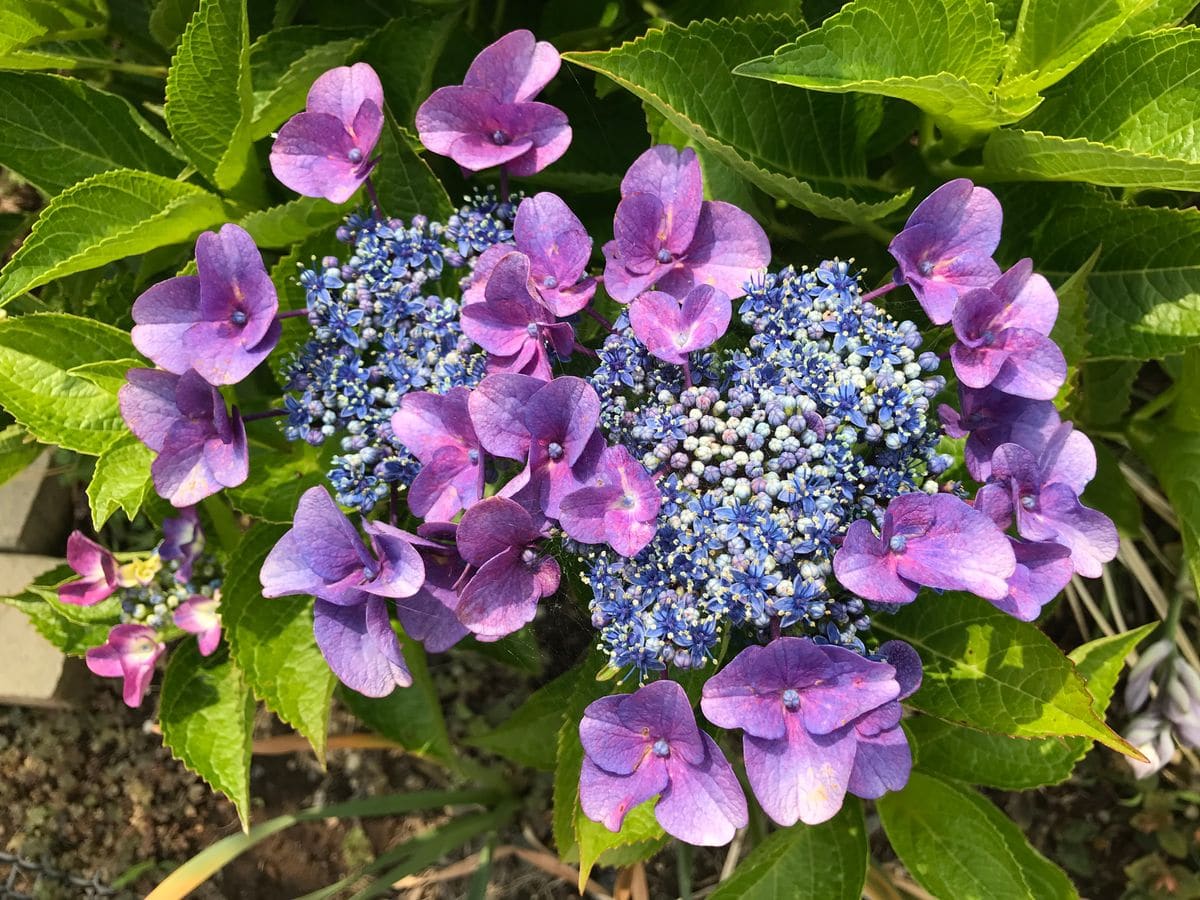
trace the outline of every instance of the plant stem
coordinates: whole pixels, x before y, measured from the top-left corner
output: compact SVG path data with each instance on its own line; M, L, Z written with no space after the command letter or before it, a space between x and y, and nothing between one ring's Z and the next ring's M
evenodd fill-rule
M613 333L614 331L613 323L605 317L597 312L588 305L581 311L586 315L604 327L608 332Z
M364 186L372 205L376 219L381 220L384 218L373 181L369 174L364 181Z
M872 300L889 292L899 286L894 280L878 288L860 296L860 301L864 303Z
M287 410L280 408L275 408L262 411L242 415L242 422L249 422L272 418L275 418L287 415Z
M677 872L680 900L691 900L692 896L693 868L692 847L687 842L675 840L677 860Z
M502 164L499 168L499 183L498 187L499 199L500 203L506 203L509 198L509 191L508 174L506 166Z
M307 317L309 313L309 309L305 308L304 309L290 310L278 313L276 316L277 319L282 320L304 316Z

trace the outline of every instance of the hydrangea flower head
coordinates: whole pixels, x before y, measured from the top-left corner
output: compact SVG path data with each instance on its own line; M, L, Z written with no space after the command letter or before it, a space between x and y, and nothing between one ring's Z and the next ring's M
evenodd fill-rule
M732 303L727 295L709 285L701 284L692 288L681 301L669 294L659 291L649 291L638 296L630 305L629 317L634 333L652 355L667 362L679 365L685 364L690 353L707 348L717 341L727 330L732 316Z
M580 783L580 803L585 816L617 832L629 810L658 794L653 813L665 832L694 845L718 846L730 842L736 829L748 824L748 811L744 794L732 769L715 742L697 727L688 697L676 682L656 681L629 695L608 696L595 701L586 709L578 730L585 754Z
M604 245L606 290L615 299L626 303L652 287L681 299L696 285L710 285L732 298L742 296L747 279L765 267L770 259L769 242L761 227L746 213L729 203L703 200L700 166L692 149L680 151L668 145L656 145L641 155L627 171L621 186L622 199L614 217L614 240Z
M120 624L110 630L107 642L102 646L90 649L86 653L87 667L96 675L123 679L123 699L127 706L136 708L141 705L154 673L156 662L166 649L154 629L144 625Z
M177 507L190 506L226 487L235 487L246 480L249 470L249 455L244 425L236 407L230 414L219 391L192 369L180 375L152 369L130 369L127 374L127 382L119 391L119 403L123 418L133 433L157 455L150 469L157 493Z
M469 390L457 386L445 394L423 392L407 394L390 420L393 434L421 463L421 469L409 487L408 501L414 515L434 521L449 521L461 510L468 508L483 496L485 456L472 424L468 409Z
M989 288L1001 274L992 256L999 243L1003 212L995 195L965 179L956 179L941 186L921 202L888 247L898 264L897 280L909 286L934 324L944 324L950 321L960 295L971 288Z
M115 592L121 583L116 559L109 550L88 538L80 531L74 530L68 538L66 555L68 564L79 578L58 587L58 595L61 602L82 606L90 606L105 600Z
M346 202L370 174L376 161L370 157L381 134L384 122L382 85L375 70L365 62L328 70L315 80L309 91L305 111L294 116L282 126L271 149L270 163L275 176L286 186L304 196L323 197L336 205Z
M556 107L532 100L555 75L560 65L559 53L548 43L537 41L527 29L510 32L480 52L471 65L462 84L439 88L416 111L416 125L421 142L431 151L450 158L471 172L502 165L515 176L531 176L562 156L573 137L565 115Z
M196 243L197 275L180 276L158 283L139 296L134 304L132 338L136 348L160 367L179 376L191 368L212 385L238 384L271 353L280 338L281 325L276 318L278 303L276 291L251 236L239 226L227 223L217 232L202 232Z
M178 606L173 615L173 623L185 632L196 635L201 656L209 656L216 650L219 644L222 630L220 615L218 611L220 600L219 595L214 596L194 595Z

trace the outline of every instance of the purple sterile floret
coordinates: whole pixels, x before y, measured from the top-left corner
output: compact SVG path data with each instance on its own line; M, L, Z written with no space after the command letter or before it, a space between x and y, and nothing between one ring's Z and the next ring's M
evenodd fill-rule
M1013 443L1032 448L1042 447L1062 421L1052 401L1037 401L1015 396L991 387L976 390L959 385L960 411L944 403L938 409L946 434L953 438L967 437L964 449L965 464L972 477L983 483L990 476L992 454L1003 443Z
M655 523L662 504L661 494L653 478L641 463L634 458L623 445L605 449L591 484L567 494L560 504L559 515L560 523L569 536L578 541L591 544L606 543L623 556L634 556L652 540L656 530Z
M161 370L129 369L126 382L119 392L119 405L125 422L138 439L158 454L150 468L156 492L177 507L188 507L226 487L235 487L245 481L249 470L249 453L243 421L236 409L229 413L220 392L192 369L176 375Z
M557 590L560 579L560 568L554 559L541 553L538 548L542 535L527 510L515 501L502 497L493 497L478 502L464 513L457 530L457 547L462 558L477 570L462 591L457 612L459 620L473 633L482 637L495 639L518 630L534 618L539 600Z
M835 575L843 586L866 599L889 603L906 603L914 600L921 586L943 589L969 591L987 599L1000 600L1008 594L1007 580L1015 570L1015 556L1003 531L988 517L951 494L906 493L888 503L880 535L876 536L869 521L861 518L851 524L833 561Z
M509 33L482 50L471 65L462 84L439 88L416 111L416 125L422 144L432 152L449 157L465 169L475 171L501 165L517 176L531 176L562 156L573 138L566 116L557 107L531 100L557 73L561 57L548 42L538 42L527 29Z
M166 649L154 629L144 625L130 624L120 624L112 628L104 645L86 651L86 662L89 670L102 677L123 678L123 701L130 707L140 706L154 674L156 662Z
M701 704L705 716L717 726L744 730L744 755L750 784L765 812L781 825L789 826L798 821L816 825L837 813L852 782L872 797L905 784L911 765L907 744L899 727L899 699L920 682L920 661L906 644L895 647L898 665L871 661L843 647L816 644L808 638L782 637L765 646L749 646L705 684Z
M417 550L424 564L425 578L421 588L411 596L395 600L397 615L407 635L423 644L426 650L433 652L443 652L459 642L469 631L459 620L456 613L460 601L456 587L467 565L454 546L443 542L443 537L452 541L456 528L448 523L429 523L418 530L438 539L434 540L418 535L408 535L410 541ZM438 531L444 527L448 533L444 536Z
M81 531L75 530L70 535L67 542L66 561L79 578L58 587L58 595L61 602L82 606L91 606L110 597L121 584L116 559L109 550L88 538Z
M457 386L445 394L426 392L406 394L391 420L393 435L421 462L421 469L409 487L408 502L414 515L436 521L449 521L461 510L468 508L483 496L485 456L472 424L468 409L469 390Z
M583 225L561 198L552 193L543 192L523 200L517 210L512 231L516 248L530 258L530 277L539 296L551 311L561 317L572 315L585 307L595 293L596 283L594 278L586 277L586 268L591 254L592 240Z
M1053 542L1029 542L1010 538L1017 563L1014 573L1008 580L1009 592L1005 598L991 601L996 607L1022 621L1032 621L1036 619L1044 606L1056 597L1064 588L1074 574L1074 568L1069 547Z
M270 152L270 164L275 176L286 186L305 196L323 197L338 205L349 199L370 174L376 161L370 157L382 132L384 122L382 85L374 69L366 63L357 63L352 66L331 69L317 78L308 92L306 110L292 117L280 129Z
M584 754L580 783L580 803L585 816L615 832L620 830L628 810L658 795L653 813L665 832L694 845L718 846L730 842L736 830L749 822L745 796L732 769L714 741L697 727L688 697L676 682L661 680L642 687L633 694L610 696L595 701L586 709L579 728Z
M136 348L161 368L178 375L192 368L212 385L238 384L271 353L280 338L281 324L276 318L278 303L276 291L251 236L239 226L227 223L217 232L202 232L196 243L197 276L178 276L156 284L138 297L133 306L132 340Z
M488 372L527 374L547 382L552 376L547 342L553 346L559 357L570 357L574 342L574 330L570 324L558 322L554 313L530 288L530 258L519 252L510 252L496 263L487 280L483 302L470 303L461 308L461 322L463 333L489 353Z
M1058 302L1053 290L1043 277L1032 273L1032 262L1025 258L999 278L991 288L970 290L961 296L952 315L953 327L958 340L950 349L952 364L962 384L975 389L991 386L1007 393L1036 400L1052 400L1065 382L1067 367L1062 351L1048 336L1057 316Z
M678 150L667 145L655 145L640 156L631 166L621 184L622 197L614 218L614 240L604 245L606 290L615 299L627 303L651 287L682 299L697 285L710 285L732 298L741 297L749 277L766 266L770 259L770 247L765 233L749 214L726 202L703 200L700 166L693 149Z
M1116 528L1107 516L1080 504L1079 496L1096 471L1095 451L1089 439L1067 423L1062 423L1043 447L1026 448L1012 443L1000 445L993 454L990 480L977 493L975 506L1002 527L1008 527L1015 515L1017 532L1028 540L1057 542L1069 548L1075 571L1087 577L1100 577L1104 563L1115 557L1119 542Z
M690 353L707 348L720 339L728 328L732 313L732 303L727 295L708 285L698 285L689 291L682 301L665 292L651 291L642 294L632 302L629 312L630 321L635 335L653 356L678 366L686 363Z
M175 577L178 582L185 583L191 580L192 567L205 545L205 538L195 506L182 509L179 516L164 518L162 525L163 539L158 548L159 557L165 562L178 562Z
M194 595L178 606L173 615L174 624L184 631L196 635L201 656L209 656L216 650L220 642L221 632L221 621L219 611L219 596Z
M386 696L396 685L408 686L412 681L390 620L386 598L408 598L420 591L426 577L423 560L407 534L382 522L364 523L372 544L369 551L352 524L323 487L312 487L302 495L291 527L270 551L259 574L264 598L306 593L317 597L314 607L314 633L320 649L337 677L350 687L367 696Z
M968 179L956 179L941 186L917 206L902 231L890 242L889 251L898 263L896 280L909 286L934 324L949 323L960 295L971 288L989 288L1001 273L992 256L999 242L1003 214L998 200L988 189L977 187Z

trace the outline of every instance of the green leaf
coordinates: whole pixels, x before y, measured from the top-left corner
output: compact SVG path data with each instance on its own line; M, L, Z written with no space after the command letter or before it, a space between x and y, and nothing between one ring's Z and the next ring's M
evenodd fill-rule
M994 89L1002 67L1005 47L1004 36L989 0L856 0L816 29L775 50L773 54L737 66L735 73L817 91L872 93L907 100L931 115L941 126L951 131L984 131L1027 115L1039 102L1034 93L998 95Z
M252 140L259 140L271 134L293 114L304 108L308 91L315 79L329 69L344 65L354 57L365 41L364 37L312 26L294 26L271 31L258 38L250 48L250 65L257 88L254 92L251 135Z
M60 313L48 313L0 319L0 403L34 438L86 454L99 455L128 433L118 410L116 394L68 372L72 367L113 358L124 358L133 351L128 334L96 321Z
M1079 896L1064 872L1034 849L1014 823L983 797L970 790L915 771L901 792L887 794L875 802L888 838L898 856L919 883L936 896L961 900L985 900L996 897L1065 898Z
M1133 360L1104 360L1100 361L1088 361L1079 366L1069 396L1069 413L1071 418L1077 420L1079 427L1085 429L1118 425L1124 421L1130 407L1132 387L1142 364Z
M238 224L247 230L260 248L288 248L315 233L335 228L345 217L348 205L336 206L323 198L299 197L284 204L252 212L243 217Z
M1200 32L1193 28L1152 33L1103 48L1048 94L1044 103L1016 129L1003 129L990 136L984 151L985 166L1002 174L1040 180L1085 181L1101 185L1169 188L1183 190L1200 190L1200 147L1191 137L1195 93L1200 89ZM1073 7L1053 0L1042 0L1042 5L1065 11ZM1108 0L1108 6L1118 6L1117 0Z
M201 0L196 13L187 27L171 65L166 84L165 118L172 135L199 172L222 191L228 191L238 185L251 162L251 120L254 104L250 75L248 22L244 0Z
M151 465L154 454L134 436L130 434L119 439L99 456L87 491L93 526L98 531L119 507L131 521L137 515L151 486Z
M418 214L427 215L430 219L444 221L454 209L446 190L414 148L417 144L416 138L396 124L392 116L388 115L377 149L381 159L373 174L383 212L388 216L408 218Z
M564 712L578 682L580 670L575 667L536 691L508 718L494 730L468 740L470 744L498 754L519 764L547 771L555 769L556 747L550 736L557 735L563 724Z
M1092 738L1126 755L1136 752L1095 713L1090 695L1071 661L1033 624L1018 621L973 595L948 593L906 606L893 616L878 619L874 626L880 635L905 640L917 650L925 667L921 689L909 700L912 706L931 715L978 729L1025 738L1075 735Z
M110 393L116 394L124 384L129 368L145 367L145 361L130 358L117 360L106 360L73 366L67 373L80 379L81 378Z
M459 20L460 10L445 11L410 7L374 34L362 52L362 59L375 68L380 77L389 111L397 122L406 127L413 123L416 109L431 93L434 69ZM397 47L420 47L420 52L397 52Z
M148 20L149 31L154 40L168 51L173 51L179 43L181 38L196 10L200 0L157 0Z
M104 32L106 15L99 7L85 3L54 2L54 0L8 0L0 9L0 54L48 40L66 41L97 36Z
M959 781L1006 790L1022 790L1063 782L1092 746L1092 740L1078 737L1034 739L1030 740L975 731L934 718L923 716L907 720L906 725L915 748L918 770ZM1151 623L1137 629L1084 644L1069 655L1085 680L1097 714L1103 716L1106 712L1126 657L1158 624Z
M1179 519L1185 557L1195 585L1200 591L1200 431L1185 431L1166 423L1156 421L1151 424L1140 424L1131 429L1130 436L1139 455L1149 464Z
M1118 31L1116 37L1131 36L1181 23L1197 5L1197 0L1145 0Z
M250 476L246 482L225 492L236 509L248 515L273 523L291 523L301 495L309 488L323 484L326 470L325 454L305 442L296 441L283 450L254 445L251 451L252 465Z
M255 706L253 696L224 646L207 658L201 656L196 641L183 641L173 648L163 677L159 717L164 745L189 769L203 778L210 786L226 795L236 806L244 831L249 827L250 797L249 786L252 734Z
M578 847L576 828L581 811L578 790L583 758L583 749L580 741L578 727L584 710L594 700L609 693L609 684L595 678L607 662L607 656L594 649L579 666L578 680L569 700L564 705L562 726L558 733L553 793L553 837L560 857L566 859L574 855Z
M257 525L245 533L231 557L222 589L220 611L231 654L257 699L310 742L319 761L324 762L331 698L337 681L316 644L313 632L312 597L263 598L258 573L269 551L286 530L283 526Z
M0 125L5 135L0 147L0 162L51 196L92 175L118 168L140 169L169 176L181 170L183 163L164 146L165 142L124 98L96 89L78 79L46 74L0 72Z
M609 51L565 53L564 59L606 75L654 108L681 132L707 148L734 171L767 192L824 217L854 222L879 218L904 206L909 193L893 196L868 177L864 148L881 117L881 103L871 98L835 97L783 89L766 83L729 74L734 65L767 52L796 33L800 26L790 20L757 18L724 22L700 21L683 28L671 25Z
M773 832L742 861L729 879L721 883L710 900L770 900L785 896L798 900L859 900L866 879L868 860L867 833L860 801L849 796L835 817L817 826L798 825Z
M1050 336L1061 348L1069 366L1077 366L1087 355L1088 338L1087 315L1087 281L1099 256L1099 246L1091 256L1056 289L1059 302L1059 314Z
M369 698L343 686L339 694L351 711L371 729L381 735L400 744L411 752L446 762L455 760L436 690L429 672L425 652L421 645L401 633L400 640L404 656L413 678L413 684L406 688L397 687L385 698Z
M144 172L122 169L95 175L71 187L51 200L36 222L30 235L0 272L0 306L33 289L67 275L96 268L111 262L162 247L189 241L201 231L224 222L226 215L221 199L197 187Z
M654 815L654 806L657 802L657 796L629 810L619 832L611 832L603 825L589 820L580 811L576 823L576 832L579 845L579 888L582 893L592 869L605 853L636 847L648 858L658 851L665 842L666 836Z
M0 484L4 483L29 466L41 452L44 447L26 433L24 428L16 424L0 429Z
M110 626L102 622L90 623L74 622L60 612L67 605L56 602L55 586L75 576L69 566L63 564L37 577L31 585L18 595L0 598L0 602L24 612L36 630L52 644L64 653L74 656L83 656L88 649L105 644Z

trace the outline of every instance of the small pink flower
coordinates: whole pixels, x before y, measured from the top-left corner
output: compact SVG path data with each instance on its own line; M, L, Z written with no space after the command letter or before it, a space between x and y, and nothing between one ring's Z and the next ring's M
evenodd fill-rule
M76 530L69 536L67 546L67 561L71 568L81 577L77 580L63 585L58 589L59 599L65 603L82 606L91 606L111 596L119 585L118 566L112 553Z
M193 595L176 609L173 616L174 624L186 632L197 635L198 645L202 656L209 656L218 648L221 635L221 619L218 610L220 600L219 595L212 597Z
M122 624L113 627L109 634L107 643L100 647L89 649L86 654L87 667L95 674L104 677L124 678L123 697L125 704L135 708L140 706L152 678L157 660L164 653L166 648L152 628L142 625Z

